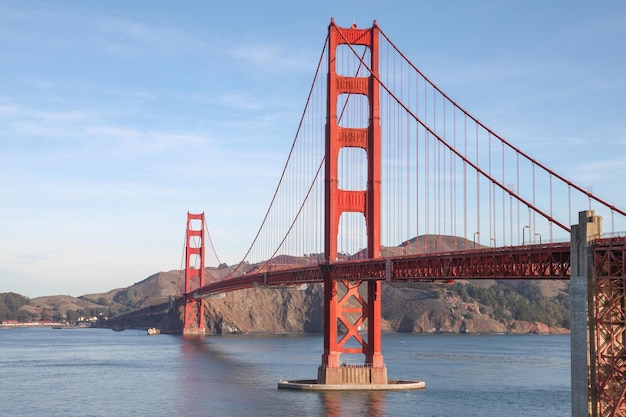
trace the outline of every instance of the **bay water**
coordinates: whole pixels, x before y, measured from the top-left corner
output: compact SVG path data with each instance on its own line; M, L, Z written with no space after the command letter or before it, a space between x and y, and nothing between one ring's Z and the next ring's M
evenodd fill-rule
M570 416L570 344L568 335L480 335L414 334L400 333L383 335L383 352L390 379L417 379L426 381L426 390L399 392L308 392L276 389L278 380L315 379L322 354L322 335L244 335L189 337L174 335L147 336L145 331L131 330L116 332L105 329L80 329L21 328L0 331L0 416L114 416L118 417L171 416L448 416L478 417L523 416Z

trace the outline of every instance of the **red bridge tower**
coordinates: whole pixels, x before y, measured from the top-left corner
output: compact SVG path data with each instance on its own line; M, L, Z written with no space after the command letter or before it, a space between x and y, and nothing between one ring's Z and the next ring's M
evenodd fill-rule
M205 334L204 307L204 300L201 298L195 298L191 293L193 290L204 286L204 276L205 272L204 265L205 252L204 239L205 220L204 213L198 214L192 214L187 212L187 222L185 246L185 272L184 305L184 320L183 335L196 335Z
M333 280L328 272L337 258L337 244L340 216L345 212L361 212L365 217L367 236L367 258L380 258L380 223L381 145L378 71L378 28L375 21L370 29L345 28L339 27L331 20L329 31L328 81L325 164L325 261L328 265L324 278L324 351L321 365L318 371L318 384L387 384L387 373L381 350L381 281L364 281ZM367 157L367 190L345 190L339 188L338 169L338 160L340 149L349 147L364 149ZM337 73L337 47L342 44L363 46L369 50L370 61L367 65L371 71L367 77L351 76ZM339 97L344 94L365 96L369 106L368 127L343 127L339 125L338 114ZM341 366L340 354L361 354L365 356L364 366ZM365 339L359 332L359 328L367 322L368 331ZM358 291L362 284L367 287L367 296L362 296ZM339 324L347 330L339 340L338 329Z

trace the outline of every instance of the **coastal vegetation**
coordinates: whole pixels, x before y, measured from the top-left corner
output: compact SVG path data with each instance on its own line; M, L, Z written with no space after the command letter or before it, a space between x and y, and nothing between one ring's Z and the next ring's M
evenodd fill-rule
M543 294L540 287L531 281L520 281L514 286L501 282L495 282L491 287L481 287L476 285L455 283L447 291L458 294L464 302L476 302L483 306L483 310L487 307L491 308L490 316L494 319L500 321L514 320L532 322L540 322L552 326L568 328L570 324L569 305L569 295L565 292L560 292L553 297L549 297Z
M11 292L7 293L0 293L0 321L13 320L22 321L22 322L34 320L37 315L26 310L22 310L22 307L29 304L30 300L25 296Z

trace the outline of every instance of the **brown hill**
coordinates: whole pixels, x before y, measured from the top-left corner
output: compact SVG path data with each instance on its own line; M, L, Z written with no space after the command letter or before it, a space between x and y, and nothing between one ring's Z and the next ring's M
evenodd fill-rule
M27 305L20 308L30 313L36 318L49 320L53 319L60 320L64 320L67 316L67 311L83 311L88 312L89 310L102 308L102 306L96 303L67 295L58 295L54 296L44 296L31 299Z
M88 294L80 297L82 299L94 302L105 300L107 304L118 304L140 308L157 303L163 302L168 300L170 296L175 296L178 292L178 287L181 275L181 271L169 271L154 274L149 277L126 288L115 289L105 293Z

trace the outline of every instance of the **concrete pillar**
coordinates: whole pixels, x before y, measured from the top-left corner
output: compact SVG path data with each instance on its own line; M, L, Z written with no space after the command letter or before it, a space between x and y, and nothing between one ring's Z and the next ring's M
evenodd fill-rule
M579 212L579 222L571 228L570 288L570 318L571 340L571 381L572 417L587 417L596 415L597 394L594 388L596 384L591 382L596 381L595 368L595 334L594 301L595 288L594 282L593 252L590 243L594 238L602 233L602 218L595 215L593 210Z

